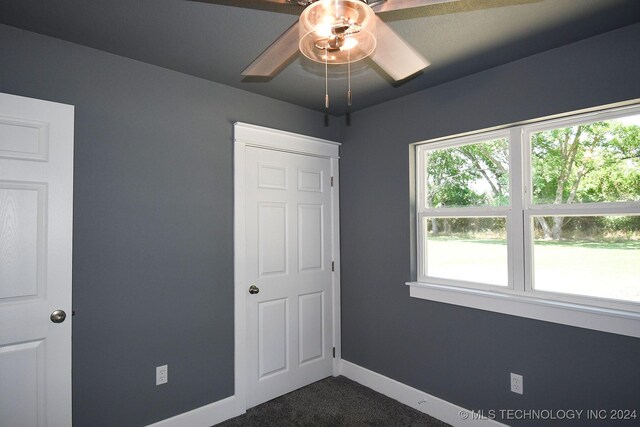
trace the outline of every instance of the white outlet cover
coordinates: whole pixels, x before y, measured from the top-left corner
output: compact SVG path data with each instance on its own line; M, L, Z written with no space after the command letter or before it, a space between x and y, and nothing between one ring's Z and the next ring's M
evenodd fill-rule
M164 384L168 382L168 365L164 365L156 367L156 385L159 385Z
M510 377L511 391L518 394L523 394L523 376L518 374L512 373L511 372Z

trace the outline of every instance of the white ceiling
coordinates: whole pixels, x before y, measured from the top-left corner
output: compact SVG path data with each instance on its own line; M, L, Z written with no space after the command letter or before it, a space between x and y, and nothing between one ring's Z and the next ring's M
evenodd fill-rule
M6 24L80 44L314 109L324 112L324 67L299 56L272 79L260 81L242 78L241 71L296 20L296 7L284 7L284 13L274 12L279 7L249 8L246 1L128 0L3 0L0 4L0 22ZM368 59L354 65L353 72L354 111L544 51L635 23L640 21L640 0L461 0L457 2L381 14L384 20L433 64L422 73L400 84L394 83ZM330 69L331 114L340 115L346 113L346 66Z

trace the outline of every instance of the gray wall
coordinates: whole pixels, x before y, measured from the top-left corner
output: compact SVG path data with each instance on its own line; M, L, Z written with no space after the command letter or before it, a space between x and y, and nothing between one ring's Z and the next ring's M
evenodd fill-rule
M342 358L469 409L563 408L568 409L640 409L640 343L638 339L410 298L404 282L410 280L409 185L409 143L640 97L640 24L502 66L353 114L343 130L341 156ZM509 372L523 373L525 394L521 396L509 392Z
M336 140L336 118L326 127L321 114L145 64L0 25L0 91L76 105L74 252L73 404L75 425L110 426L144 425L233 395L232 122L238 120ZM635 26L507 65L351 115L351 126L344 126L341 170L343 303L343 358L470 409L529 408L633 408L640 393L640 340L409 298L404 282L409 279L408 143L505 123L640 97L639 74L640 26ZM509 394L507 376L510 371L525 374L525 396ZM170 383L164 387L154 386L154 366L167 363L170 367Z
M75 105L75 149L73 294L73 415L76 426L142 426L233 395L233 242L232 123L238 120L335 140L335 127L327 128L322 114L153 66L0 25L0 91ZM169 384L155 387L155 366L169 364Z

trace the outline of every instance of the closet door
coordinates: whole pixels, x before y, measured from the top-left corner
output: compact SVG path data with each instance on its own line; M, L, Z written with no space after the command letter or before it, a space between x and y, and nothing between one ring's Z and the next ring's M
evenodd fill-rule
M73 151L73 107L65 105L4 94L0 94L0 426L71 426L71 306Z

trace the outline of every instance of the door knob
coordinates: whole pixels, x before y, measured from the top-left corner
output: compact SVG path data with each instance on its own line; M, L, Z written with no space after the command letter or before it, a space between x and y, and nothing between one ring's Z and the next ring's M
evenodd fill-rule
M255 294L259 293L260 290L259 289L256 285L251 285L249 288L249 293L251 294Z
M63 323L66 318L66 313L62 310L56 310L51 313L50 318L53 323Z

